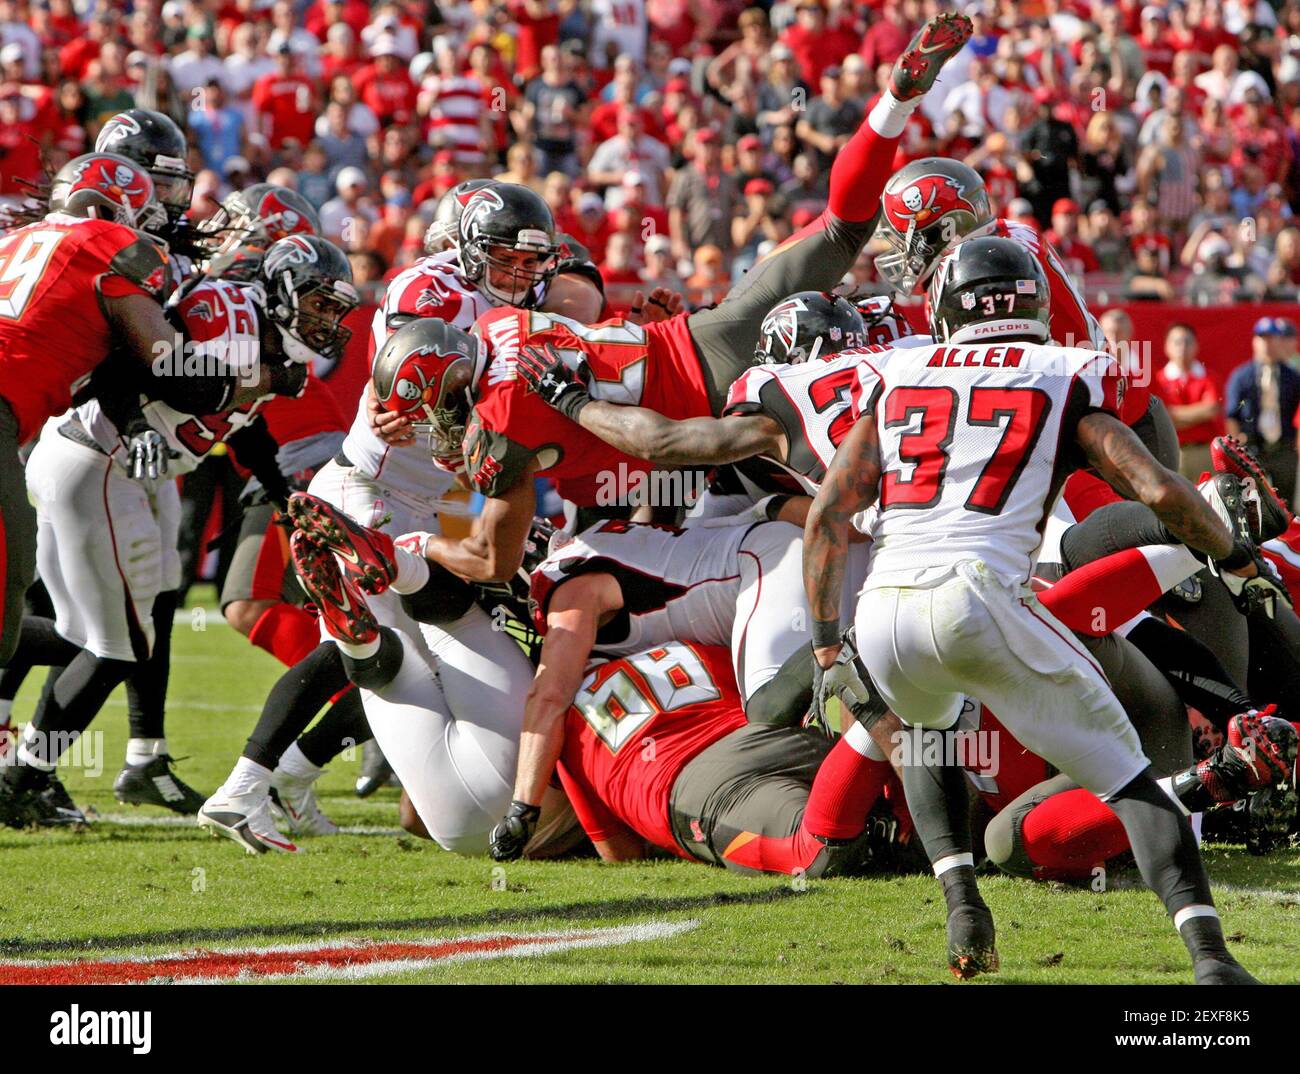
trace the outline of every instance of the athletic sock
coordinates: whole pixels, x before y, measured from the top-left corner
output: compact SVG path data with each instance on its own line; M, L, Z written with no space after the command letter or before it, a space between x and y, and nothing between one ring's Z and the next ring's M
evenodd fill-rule
M130 737L126 749L125 764L129 766L136 766L146 764L155 758L169 753L166 737L144 738Z
M59 753L84 731L98 713L111 693L138 665L133 662L98 657L83 649L61 673L48 695L42 699L28 727L43 734L41 740L33 740L31 750L35 759L51 765L58 759Z
M862 833L869 812L892 770L886 761L874 760L867 755L872 740L862 725L855 722L849 730L835 745L817 769L801 825L815 837L824 841L854 839Z
M359 692L353 687L336 701L314 725L298 738L296 745L309 763L323 767L348 748L356 746L372 737Z
M400 636L389 627L381 627L379 638L363 647L368 651L354 656L347 652L343 642L338 643L344 667L350 681L361 687L376 691L389 684L401 670L404 660L404 648ZM349 646L360 651L361 646Z
M1103 636L1137 615L1169 589L1200 569L1200 565L1182 545L1172 546L1148 546L1126 549L1090 562L1070 571L1057 583L1040 595L1040 601L1055 617L1072 630L1093 636Z
M277 770L296 779L306 781L314 781L320 775L323 770L322 766L313 763L304 753L296 741L288 747L281 757Z
M1200 904L1191 904L1174 914L1174 923L1194 962L1207 958L1231 962L1236 961L1227 949L1220 919L1216 909L1212 905Z
M919 96L906 101L900 101L893 95L891 90L887 88L881 95L867 117L867 122L878 136L888 139L897 139L901 137L908 120L923 100L923 96Z
M64 638L58 633L54 619L42 616L28 615L23 617L17 649L7 665L0 669L0 702L10 705L33 666L65 666L80 652L80 647Z
M1075 788L1051 796L1026 813L1020 828L1020 843L1024 854L1037 870L1045 870L1047 879L1087 878L1093 868L1128 849L1129 843L1123 824L1113 810L1084 788Z
M44 744L44 738L33 722L27 724L20 735L16 755L19 765L14 767L27 766L43 772L53 772L57 758L46 761L47 750Z
M902 778L907 805L917 832L932 862L963 854L969 857L972 849L968 804L967 782L962 768L956 765L924 763L926 757L957 757L954 728L944 731L907 728L905 732L911 751L909 761L902 766Z
M899 123L898 110L887 105L883 97L867 119L838 153L832 165L829 177L828 212L840 220L855 223L869 221L880 209L880 199L893 167L899 139L907 117L904 113ZM882 125L891 130L897 125L897 134L882 134L872 127L878 113ZM901 108L902 102L894 102Z
M314 650L320 642L320 633L316 618L301 607L285 603L270 606L255 622L249 634L249 642L269 653L288 667L293 667Z
M271 769L245 756L241 756L223 785L225 792L230 795L247 794L268 794L273 773Z
M170 670L171 634L178 596L174 590L156 595L152 610L152 619L154 626L154 642L149 658L135 667L126 682L130 737L144 739L161 738L164 733L166 699Z
M985 905L979 892L973 864L973 855L969 853L960 853L943 857L932 863L932 867L941 884L949 914L962 907Z
M260 717L243 750L243 756L271 770L276 766L283 752L309 725L326 702L341 690L349 686L342 655L333 642L324 642L280 677L268 694Z

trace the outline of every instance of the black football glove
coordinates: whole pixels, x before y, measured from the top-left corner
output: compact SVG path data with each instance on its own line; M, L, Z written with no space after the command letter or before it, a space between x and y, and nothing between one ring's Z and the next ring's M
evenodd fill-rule
M505 816L492 830L489 849L490 855L495 861L512 861L520 858L536 827L540 814L540 808L513 799Z
M310 369L307 364L295 362L287 362L281 365L272 367L270 390L274 395L298 398L303 394Z
M585 383L589 373L584 361L576 372L565 365L561 353L551 344L547 343L543 347L531 346L522 347L517 362L519 374L529 387L549 405L576 423L578 414L592 400Z
M814 658L814 696L809 725L820 729L829 736L835 733L825 707L832 696L868 729L889 710L857 658L855 628L849 628L843 635L841 648L830 668L823 668Z
M129 426L126 433L127 445L127 467L129 475L133 480L155 480L166 476L169 466L169 460L179 455L168 446L164 437L142 420Z

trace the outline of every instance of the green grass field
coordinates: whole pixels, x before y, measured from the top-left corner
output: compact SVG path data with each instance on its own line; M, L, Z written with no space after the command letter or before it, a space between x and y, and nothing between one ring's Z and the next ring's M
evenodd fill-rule
M320 782L322 807L337 823L378 831L305 841L298 856L252 856L189 825L169 825L162 810L119 806L110 793L127 734L120 692L93 726L103 732L103 773L96 778L68 768L62 776L79 804L101 815L88 832L30 833L0 829L0 894L9 911L0 930L0 959L95 958L347 939L413 940L499 932L533 932L658 922L697 922L691 930L668 938L540 955L445 964L375 978L383 981L737 983L850 982L943 982L943 902L934 880L918 876L795 883L783 877L747 878L676 860L608 867L593 860L508 865L455 857L426 842L396 834L396 791L386 790L363 802L350 791L358 759L336 761ZM1130 886L1099 893L993 877L982 886L999 924L1003 971L990 982L1190 982L1185 952L1152 895ZM197 631L188 612L177 616L168 734L182 777L206 793L229 771L279 666L208 613L206 630ZM1210 847L1206 854L1233 951L1266 982L1300 982L1300 853L1254 859L1243 850ZM14 718L27 721L40 674L24 687Z

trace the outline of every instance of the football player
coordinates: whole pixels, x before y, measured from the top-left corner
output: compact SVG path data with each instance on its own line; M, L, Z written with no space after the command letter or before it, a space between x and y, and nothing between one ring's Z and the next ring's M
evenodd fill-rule
M727 388L752 360L763 320L774 304L800 289L829 290L839 284L874 230L880 198L902 129L945 63L970 37L970 22L963 16L939 15L924 26L894 67L890 88L837 157L830 175L828 210L756 264L718 307L664 318L644 326L617 319L593 326L540 313L498 309L482 317L475 326L484 348L468 362L426 360L420 376L441 415L435 450L448 467L462 454L469 484L487 498L474 533L465 539L433 538L427 543L429 557L460 576L477 581L508 578L518 569L523 542L536 507L533 477L552 477L561 495L580 507L607 506L605 474L643 474L647 461L613 450L586 431L560 420L518 378L515 365L523 346L551 344L575 366L581 357L591 371L591 388L598 397L643 406L674 419L719 415L725 405ZM492 187L470 195L461 219L462 251L494 204ZM401 415L409 406L399 397L387 408Z
M814 620L814 658L821 677L839 655L843 556L853 515L881 501L872 529L873 559L855 617L859 655L884 699L904 722L940 736L952 734L964 694L991 706L1018 740L1104 800L1123 821L1143 877L1165 904L1193 959L1196 980L1205 983L1253 980L1228 952L1191 827L1184 815L1157 786L1137 734L1093 659L1039 603L1026 585L1045 516L1066 474L1085 460L1109 481L1150 507L1184 544L1238 567L1255 555L1241 515L1221 501L1212 507L1189 482L1158 464L1118 417L1120 376L1112 359L1091 349L1049 346L1051 299L1047 277L1036 258L1013 240L984 236L957 244L935 271L929 289L931 329L938 345L891 353L888 383L863 364L863 416L841 444L809 514L805 532L805 581ZM948 903L949 966L961 977L997 969L993 919L976 886L969 833L948 814L965 792L959 771L927 755L903 769L909 806Z
M766 727L746 722L726 648L673 641L585 669L583 660L565 666L544 720L528 720L524 732L523 755L549 759L492 833L491 856L501 861L517 859L530 838L541 811L536 806L554 769L599 855L608 862L640 859L649 845L682 857L749 873L768 872L815 877L836 875L863 863L867 846L863 836L869 812L891 772L869 733L856 721L837 743L799 729ZM556 633L563 632L572 604L554 611Z
M157 227L164 214L149 174L119 155L92 153L70 160L54 178L48 215L0 238L0 262L12 281L0 319L0 361L5 371L0 393L0 513L6 549L3 629L0 633L0 662L7 661L17 644L25 592L32 579L35 562L35 517L28 499L17 454L18 446L36 435L47 418L66 410L97 365L119 346L132 368L153 370L155 360L171 355L175 334L159 303L167 291L168 257L139 227ZM189 377L155 376L151 387L157 397L181 409L219 410L241 399L235 376L224 373ZM142 463L157 446L146 443L147 426L124 430L131 438L130 452Z
M183 813L195 813L203 799L176 776L162 728L171 623L179 577L179 496L174 481L160 473L133 480L121 432L108 409L98 398L47 424L27 467L27 485L38 512L38 563L55 607L59 634L85 648L62 673L26 728L18 751L19 765L5 772L5 823L21 822L46 788L61 750L88 725L113 689L141 666L150 668L149 686L158 696L131 707L126 762L113 787L118 800L159 805ZM256 412L271 395L301 392L311 354L332 352L347 340L340 322L358 301L346 255L322 239L294 236L270 248L258 286L212 281L188 289L176 310L193 350L193 365L237 366L248 381L268 380L268 389L233 407L203 416L182 412L149 395L150 383L139 383L142 412L181 472L195 468L216 443L226 443L255 472L272 498L283 503L289 489L276 464L276 446Z
M271 183L258 183L227 196L216 213L200 226L199 231L212 254L203 267L206 275L237 282L256 282L261 258L272 243L293 234L320 235L319 215L305 197L288 188Z

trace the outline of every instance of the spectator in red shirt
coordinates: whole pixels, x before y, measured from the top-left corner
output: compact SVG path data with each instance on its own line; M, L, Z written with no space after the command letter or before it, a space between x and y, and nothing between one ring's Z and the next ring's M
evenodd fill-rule
M858 52L873 71L882 65L892 66L908 45L913 31L904 12L901 0L885 0L879 18L867 31Z
M348 26L357 39L370 20L370 7L362 0L317 0L307 10L304 17L304 27L323 42L330 28L340 22Z
M312 139L317 109L316 95L313 83L299 72L297 58L288 42L281 42L276 53L276 70L258 79L254 86L251 99L257 122L273 150L281 148L286 139L293 138L301 145L307 145Z
M576 212L565 221L568 225L564 230L589 250L593 261L599 264L604 260L606 244L609 236L609 229L604 200L598 193L589 190L577 196Z
M1197 481L1202 472L1211 470L1210 443L1223 429L1222 417L1223 413L1220 392L1197 357L1198 343L1195 331L1186 323L1174 323L1166 330L1164 351L1167 362L1153 377L1152 390L1165 404L1177 430L1181 453L1179 471L1190 480Z
M1260 168L1266 183L1284 183L1290 159L1284 129L1276 118L1271 107L1266 105L1258 89L1251 87L1246 90L1237 117L1231 124L1233 149L1228 161L1239 176L1247 162L1252 162Z
M1098 271L1100 266L1097 258L1090 246L1079 238L1079 225L1080 207L1073 199L1060 198L1052 206L1052 226L1043 236L1055 247L1069 272L1079 275Z
M1173 63L1176 50L1169 38L1166 13L1163 8L1149 3L1141 11L1141 32L1136 39L1143 53L1148 71L1156 71L1168 76L1172 73Z
M80 81L85 81L88 65L98 58L104 42L115 38L117 21L115 13L100 11L90 21L83 32L74 38L60 50L60 61L63 73Z
M544 47L557 44L560 22L557 0L510 0L507 10L517 26L516 51L516 72L521 79L528 80L541 72L540 56Z
M635 291L640 290L641 274L635 256L635 244L632 235L621 230L612 234L608 240L604 259L599 265L600 274L608 290L610 316L626 316L630 311Z
M372 110L382 125L407 122L414 113L417 92L406 65L399 56L397 40L383 35L375 43L371 50L374 62L360 68L352 80L360 100Z
M784 31L779 40L794 52L804 82L811 86L818 86L825 68L839 64L848 53L855 50L859 42L851 27L828 26L825 10L819 0L798 0L796 11L796 22Z
M356 35L346 23L339 22L329 27L320 54L322 84L329 85L336 76L342 75L351 79L364 65L364 61L359 52Z
M1154 252L1161 276L1167 275L1170 269L1171 253L1171 245L1169 237L1158 230L1156 209L1145 200L1138 200L1133 205L1130 229L1130 247L1135 257L1141 252L1149 250Z

